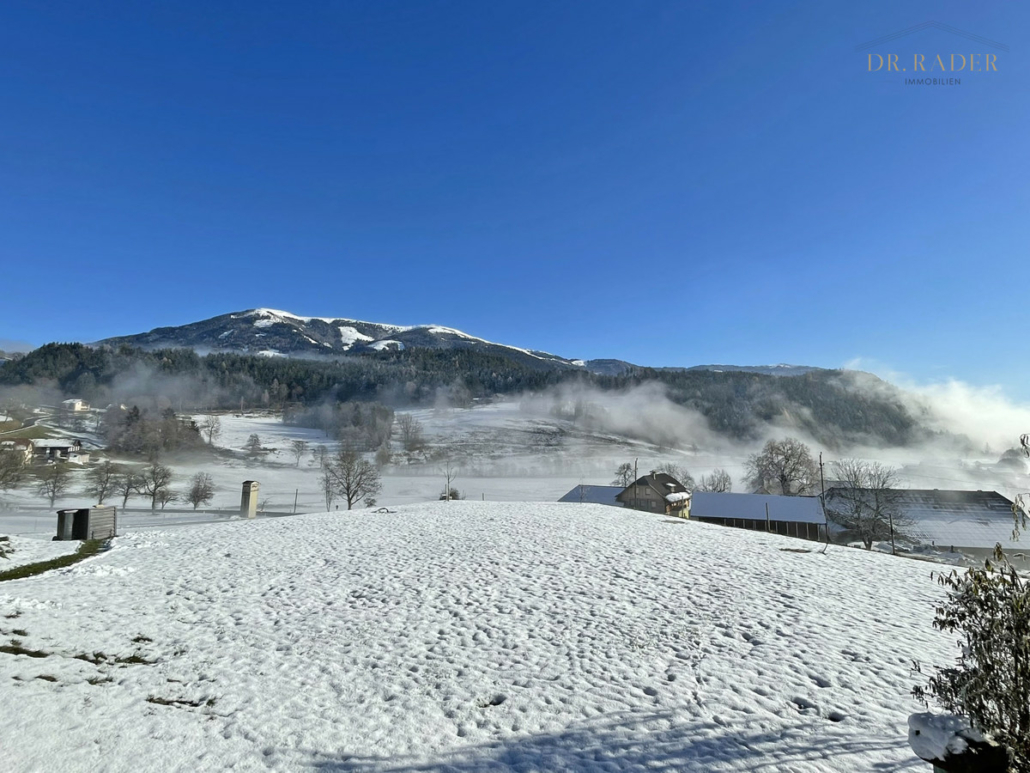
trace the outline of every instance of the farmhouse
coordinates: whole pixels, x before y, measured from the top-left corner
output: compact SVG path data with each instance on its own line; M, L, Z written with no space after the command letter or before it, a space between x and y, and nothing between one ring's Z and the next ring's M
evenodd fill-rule
M998 543L1007 551L1025 551L1030 545L1030 539L1013 540L1013 502L995 491L898 489L891 491L890 501L901 539L949 551L956 551L978 555L988 555ZM843 487L830 487L826 493L826 510L832 510L835 503L843 497Z
M668 474L652 472L637 479L616 496L616 500L622 505L633 509L651 512L687 516L690 509L690 493L685 486Z
M20 438L8 439L0 440L0 452L9 452L21 454L26 462L31 461L34 451L33 443L30 439Z
M770 532L812 540L820 540L825 533L826 519L819 497L786 496L757 494L695 492L690 509L690 516L692 520L740 528Z
M578 485L561 497L558 501L567 503L574 502L599 504L622 507L623 503L617 499L618 495L625 490L620 486Z
M78 398L73 398L62 401L61 407L65 410L76 412L83 412L89 410L89 404L83 400Z
M75 454L78 460L82 461L81 456L82 448L80 440L68 438L60 438L56 439L38 439L33 441L33 453L36 460L41 461L65 461L70 459L71 455Z

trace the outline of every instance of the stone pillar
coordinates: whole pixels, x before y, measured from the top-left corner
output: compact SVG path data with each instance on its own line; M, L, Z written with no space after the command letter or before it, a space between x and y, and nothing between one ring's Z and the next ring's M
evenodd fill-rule
M240 512L241 517L250 518L254 518L256 514L257 508L260 485L258 481L244 481L243 485Z

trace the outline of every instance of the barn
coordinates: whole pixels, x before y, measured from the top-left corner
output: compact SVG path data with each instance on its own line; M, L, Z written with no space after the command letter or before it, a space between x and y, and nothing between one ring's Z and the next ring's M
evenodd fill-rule
M600 504L619 507L624 505L615 498L625 489L620 486L590 485L582 484L576 486L557 501L565 503L571 502Z
M826 518L819 497L786 496L753 494L694 492L690 509L690 519L732 527L771 532L783 535L818 541L825 537Z

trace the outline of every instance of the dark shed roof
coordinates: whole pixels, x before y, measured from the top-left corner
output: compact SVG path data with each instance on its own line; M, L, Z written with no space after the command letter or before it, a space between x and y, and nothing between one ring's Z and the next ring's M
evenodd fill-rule
M826 520L819 498L815 497L728 493L694 492L690 512L692 518L735 519L766 521L766 505L768 505L768 516L771 521L825 524Z

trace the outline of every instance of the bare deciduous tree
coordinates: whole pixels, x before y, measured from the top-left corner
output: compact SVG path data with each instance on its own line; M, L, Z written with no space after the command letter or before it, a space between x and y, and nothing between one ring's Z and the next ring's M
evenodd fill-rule
M403 448L407 451L414 451L421 450L424 446L424 432L422 424L410 414L401 414L396 423L400 432L400 437Z
M826 496L826 508L828 518L847 530L852 536L862 541L867 549L871 549L874 542L891 540L895 537L905 537L904 529L912 524L902 513L898 505L899 493L899 480L897 472L893 467L855 459L845 459L833 463L834 476L840 482Z
M327 511L331 510L337 494L336 481L335 477L327 465L324 465L319 480L320 488L324 496Z
M130 470L126 470L119 472L115 480L115 486L114 493L122 497L122 507L125 508L130 497L140 493L140 482L138 474Z
M55 502L67 489L70 482L70 473L67 465L60 463L45 466L38 474L37 487L37 493L41 496L47 498L52 508Z
M709 475L702 475L697 484L697 491L703 492L726 493L732 491L732 478L724 469L716 469Z
M308 445L306 441L298 439L292 441L290 447L293 454L296 460L296 466L299 467L301 459L307 451Z
M454 465L452 461L448 459L444 464L442 470L445 480L445 486L441 499L448 501L452 499L460 498L460 496L455 497L456 489L453 488L452 483L457 478L459 473L458 468Z
M208 415L203 418L200 423L200 430L209 445L213 445L215 440L217 440L221 433L221 425L220 418L216 415Z
M24 479L26 468L25 457L15 449L14 451L0 451L0 491L6 491L18 487Z
M163 488L156 494L156 500L162 510L165 509L166 504L173 502L178 500L178 494L167 488Z
M214 493L214 487L211 475L207 473L201 472L195 474L190 481L190 486L186 494L186 500L193 505L194 511L202 504L207 504L213 499Z
M94 498L97 504L103 504L105 498L116 493L118 489L118 483L119 469L109 460L105 460L91 469L86 473L87 485L84 493Z
M326 468L332 476L336 492L346 501L348 511L357 502L363 499L372 498L381 491L381 481L378 469L370 462L366 460L355 450L343 448Z
M687 490L692 491L695 487L695 481L691 474L684 468L670 462L666 462L656 467L655 472L662 473L669 475L675 479L684 486Z
M808 446L795 438L786 438L780 441L768 441L760 454L751 455L746 462L747 478L748 484L760 493L779 495L797 496L811 493L816 490L818 478L817 468Z
M619 465L615 472L615 477L610 485L626 487L630 485L634 479L634 465L627 462Z
M330 458L329 452L326 446L322 445L317 445L312 451L312 464L317 464L319 468L324 470Z
M151 498L151 510L155 509L163 492L169 488L173 475L169 467L153 462L142 469L138 476L138 492Z

